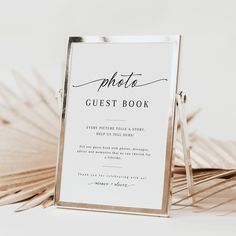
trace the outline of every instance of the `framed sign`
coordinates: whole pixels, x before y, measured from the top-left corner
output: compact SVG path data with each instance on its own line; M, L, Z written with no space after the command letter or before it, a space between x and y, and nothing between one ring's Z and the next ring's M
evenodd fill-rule
M177 89L177 82L180 36L114 36L110 37L69 37L66 74L64 88L58 163L55 201L55 205L60 207L112 212L151 215L156 216L168 216L170 193L171 172L175 115L175 97Z

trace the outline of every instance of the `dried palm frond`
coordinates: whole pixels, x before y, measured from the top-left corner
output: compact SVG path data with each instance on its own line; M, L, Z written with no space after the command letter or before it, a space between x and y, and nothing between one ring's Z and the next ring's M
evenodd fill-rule
M173 196L172 209L176 209L180 210L182 209L189 208L198 209L194 212L205 212L209 211L216 210L225 214L223 215L236 212L235 203L233 206L229 204L236 200L236 169L229 170L219 169L199 169L193 171L194 175L194 190L195 190L193 194L189 194L187 190L186 179L183 167L178 167L174 174L173 183ZM194 197L194 202L188 201ZM234 207L234 211L232 211L232 207Z
M23 205L19 207L16 211L22 211L38 205L45 207L51 206L53 202L55 179L56 156L59 130L59 107L53 91L44 80L39 73L35 72L36 85L17 73L13 72L14 77L18 86L18 91L13 91L3 84L0 87L0 194L0 205L10 204L23 201ZM191 132L190 137L194 184L195 189L194 194L196 201L192 203L187 202L192 196L188 195L184 165L184 156L180 139L177 139L175 165L173 183L173 208L181 209L188 207L196 207L200 212L210 210L217 209L223 206L225 210L228 205L235 200L236 192L235 188L236 164L236 142L232 141L222 141L206 138ZM188 121L191 121L197 113L196 111L188 116ZM234 213L236 210L231 208L227 213ZM216 197L220 195L220 199Z
M189 136L191 147L191 159L194 177L194 193L190 194L187 190L187 182L184 167L183 169L184 162L184 158L182 146L180 139L177 140L175 151L175 168L173 182L173 209L181 209L193 207L196 212L223 211L223 215L236 212L236 206L230 204L235 204L236 200L236 141L221 141L216 139L203 137L192 132ZM235 208L232 212L232 207ZM191 201L193 198L194 202Z
M236 141L223 141L212 138L206 138L202 136L198 135L194 133L190 133L189 137L191 145L191 153L192 167L195 169L236 169ZM184 166L184 159L181 141L178 138L176 145L175 165Z
M18 87L18 91L13 91L3 84L0 85L0 170L0 205L15 203L22 201L27 201L17 211L25 210L34 206L41 204L45 207L51 205L54 193L56 156L59 130L59 108L58 103L55 98L55 94L39 74L35 72L36 84L32 84L25 78L14 72L14 76Z

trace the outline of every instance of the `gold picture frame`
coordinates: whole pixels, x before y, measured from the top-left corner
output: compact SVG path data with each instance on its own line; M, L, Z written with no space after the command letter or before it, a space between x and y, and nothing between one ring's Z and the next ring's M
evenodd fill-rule
M60 139L58 151L58 157L56 181L55 198L54 202L57 207L76 209L109 212L156 216L169 216L169 212L171 184L171 174L175 131L176 95L178 91L178 75L179 65L180 43L181 39L180 35L174 35L172 36L127 36L95 37L70 37L68 42L67 57L65 79L63 91L63 99L61 121L61 126ZM63 201L61 198L61 187L63 163L63 159L66 124L66 118L68 106L68 102L72 56L72 44L92 44L90 45L97 44L101 45L108 44L131 44L140 43L151 44L155 43L160 44L166 43L167 44L171 44L172 50L171 80L170 85L169 108L168 120L167 139L165 149L166 150L164 168L164 179L162 200L161 209L155 209L139 207L120 206L101 204L94 204L85 202Z

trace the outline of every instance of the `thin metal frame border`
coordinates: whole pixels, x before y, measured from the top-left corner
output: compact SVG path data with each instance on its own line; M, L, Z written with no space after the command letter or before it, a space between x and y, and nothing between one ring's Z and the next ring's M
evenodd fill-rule
M178 77L179 75L180 50L181 44L181 35L159 35L155 36L150 36L99 36L77 37L75 36L69 37L67 52L67 56L65 78L63 92L62 110L61 119L61 127L60 138L58 148L58 153L56 173L56 181L54 205L61 208L74 209L93 211L106 212L130 214L140 215L169 217L169 212L171 197L171 189L172 185L171 181L172 175L172 167L173 163L175 135L176 115L176 95L178 91L179 81ZM165 166L164 187L162 201L162 209L155 209L139 208L92 204L60 201L61 180L63 159L65 126L66 124L66 116L68 92L70 80L70 71L72 48L72 43L146 43L172 43L174 47L173 49L171 79L171 89L169 103L169 117L167 135Z

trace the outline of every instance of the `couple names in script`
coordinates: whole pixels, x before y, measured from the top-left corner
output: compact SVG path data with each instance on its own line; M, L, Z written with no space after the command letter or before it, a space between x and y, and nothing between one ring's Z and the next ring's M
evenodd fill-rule
M165 81L169 81L166 79L161 79L155 80L145 83L140 84L137 78L138 77L142 76L142 74L138 73L131 72L130 74L120 74L120 78L118 80L118 72L115 72L111 77L110 79L106 78L103 78L90 81L82 84L76 85L72 85L72 87L77 88L81 87L86 86L93 83L98 83L98 87L97 92L98 92L103 88L108 88L112 87L123 88L127 89L128 88L136 88L145 86L153 84L158 82ZM103 99L87 99L86 102L86 106L98 106L115 107L117 103L117 100ZM150 101L136 100L138 101L130 100L123 100L122 103L122 107L141 107L148 108L148 102Z

